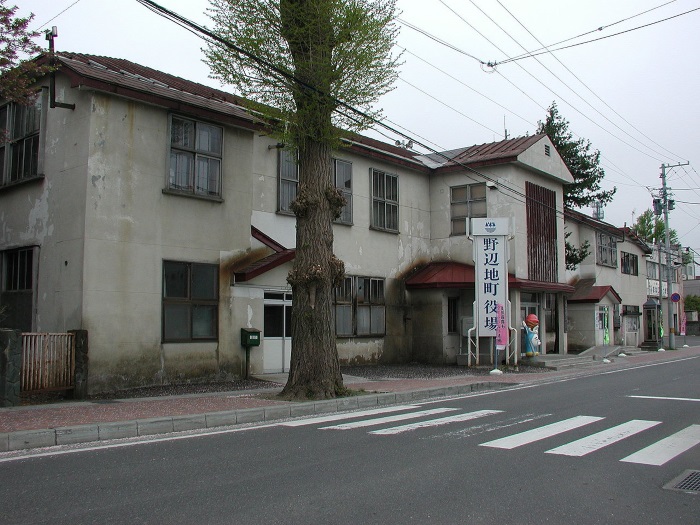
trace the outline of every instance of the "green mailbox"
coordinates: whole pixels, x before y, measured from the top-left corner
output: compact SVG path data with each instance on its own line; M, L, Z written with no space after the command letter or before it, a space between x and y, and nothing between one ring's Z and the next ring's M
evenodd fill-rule
M261 338L260 335L261 331L257 329L253 328L241 328L241 345L245 347L260 346L260 342Z

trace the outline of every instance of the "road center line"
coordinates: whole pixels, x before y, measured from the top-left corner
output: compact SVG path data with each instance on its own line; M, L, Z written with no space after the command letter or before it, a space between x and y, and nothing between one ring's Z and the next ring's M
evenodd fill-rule
M700 402L700 399L694 398L667 397L659 396L649 396L633 395L629 395L625 397L632 398L643 399L664 400L679 401L683 401Z

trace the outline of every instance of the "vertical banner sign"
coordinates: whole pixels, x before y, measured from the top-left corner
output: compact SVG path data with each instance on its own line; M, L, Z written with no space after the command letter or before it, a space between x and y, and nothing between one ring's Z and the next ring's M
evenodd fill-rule
M497 306L497 323L496 344L496 348L499 352L503 350L508 346L509 333L508 326L506 318L506 309L504 305L499 303Z
M496 337L498 330L498 306L502 305L504 309L508 298L508 284L507 263L508 259L507 246L509 231L509 218L480 218L472 220L472 234L474 250L475 276L475 320L478 337ZM504 312L505 319L509 318L509 312Z

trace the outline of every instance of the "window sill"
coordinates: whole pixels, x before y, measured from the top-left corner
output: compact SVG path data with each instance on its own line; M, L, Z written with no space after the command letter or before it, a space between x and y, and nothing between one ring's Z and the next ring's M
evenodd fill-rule
M374 231L386 233L397 235L399 234L399 230L393 230L375 227L370 225L369 230Z
M17 187L27 184L35 183L39 181L43 181L45 177L42 173L41 175L38 175L26 178L21 179L17 181L14 181L8 184L0 185L0 192L5 191L9 191Z
M184 197L192 198L211 202L222 203L224 202L224 199L219 196L213 196L201 195L189 192L180 191L164 188L162 191L163 194Z
M281 210L277 210L276 213L278 215L286 216L291 217L295 217L295 215L293 212L289 211Z

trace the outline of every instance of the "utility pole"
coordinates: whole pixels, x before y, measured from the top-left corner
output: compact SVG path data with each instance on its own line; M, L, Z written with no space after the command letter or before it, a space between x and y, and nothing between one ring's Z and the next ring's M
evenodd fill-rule
M666 181L666 170L670 168L688 165L689 162L672 165L662 164L661 167L662 191L661 196L663 209L665 232L665 246L667 266L667 312L669 336L669 349L675 349L675 325L673 316L672 287L671 259L669 219L668 214L669 210L674 208L674 201L669 199L669 193ZM660 288L659 295L661 300L662 293ZM661 272L661 263L659 269ZM659 257L660 262L662 257Z

